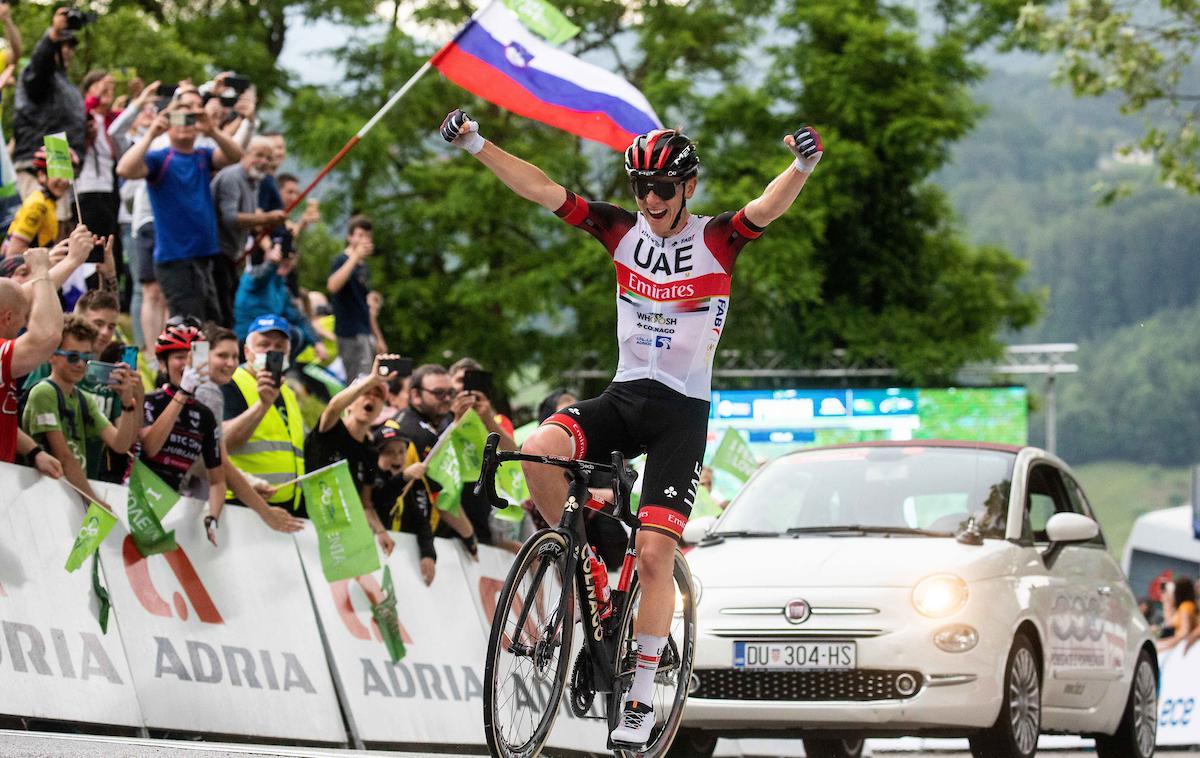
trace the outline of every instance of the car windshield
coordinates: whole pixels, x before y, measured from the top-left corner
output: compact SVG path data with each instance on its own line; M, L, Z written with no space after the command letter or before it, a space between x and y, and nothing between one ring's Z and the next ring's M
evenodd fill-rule
M966 527L972 517L983 538L1004 538L1009 494L1015 454L1003 451L915 446L909 447L867 447L831 449L789 454L764 467L732 502L714 534L734 537L738 533L759 534L876 534L926 536L953 536Z

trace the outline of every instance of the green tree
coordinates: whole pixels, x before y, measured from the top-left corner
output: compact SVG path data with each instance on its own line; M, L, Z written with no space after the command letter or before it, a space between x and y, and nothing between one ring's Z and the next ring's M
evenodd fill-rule
M1111 92L1120 94L1122 112L1146 112L1146 128L1137 147L1153 153L1163 181L1192 193L1200 192L1200 141L1195 104L1200 95L1192 59L1200 39L1200 3L1196 0L1070 0L1064 3L1035 0L1020 8L1010 40L1014 44L1060 56L1054 77L1082 96L1096 96ZM1000 4L1013 8L1010 0L1001 0Z
M683 123L699 142L702 158L701 191L690 207L701 214L734 209L752 199L791 159L779 139L803 123L814 123L825 137L828 156L795 207L741 257L725 348L781 351L789 362L822 362L832 348L845 348L854 359L887 361L915 380L946 376L964 362L997 354L996 331L1024 327L1037 313L1036 299L1017 291L1022 266L998 247L973 248L964 242L941 193L928 176L945 162L949 145L968 131L978 115L967 88L981 72L965 60L973 42L954 25L926 45L918 37L915 17L863 0L774 5L748 2L641 2L626 32L631 12L623 3L594 0L560 4L584 32L566 47L608 60L646 94L668 124ZM394 348L433 359L467 352L504 372L533 361L551 375L579 365L581 353L594 349L612 367L613 277L599 245L511 193L477 163L439 143L435 128L445 112L460 104L480 120L485 137L544 168L550 176L590 198L632 205L618 156L539 124L508 114L432 77L417 87L339 168L321 203L339 214L364 211L377 220L376 283L387 301L386 328ZM333 153L433 50L396 31L374 45L346 47L337 54L348 70L344 86L299 90L286 110L286 122L296 151L315 164ZM423 18L461 23L463 15L458 3L427 2ZM763 30L787 43L762 51ZM325 273L318 267L305 284L322 288Z

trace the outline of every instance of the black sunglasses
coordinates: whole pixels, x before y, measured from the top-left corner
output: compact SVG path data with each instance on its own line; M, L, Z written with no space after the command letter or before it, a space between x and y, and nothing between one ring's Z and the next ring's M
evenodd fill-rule
M652 191L661 199L665 201L672 199L681 183L677 181L655 179L638 176L630 177L631 186L635 195L639 199L643 199Z
M421 386L419 389L432 395L439 399L445 400L453 397L455 393L453 389L429 389Z

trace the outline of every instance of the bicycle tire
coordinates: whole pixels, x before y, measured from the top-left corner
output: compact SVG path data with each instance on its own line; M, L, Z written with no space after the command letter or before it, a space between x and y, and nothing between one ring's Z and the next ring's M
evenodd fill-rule
M566 576L567 552L566 538L557 531L548 529L534 534L517 554L498 598L489 638L485 668L483 703L484 731L490 754L498 758L530 758L539 754L549 736L560 707L562 696L570 671L572 638L575 626L573 577ZM545 606L537 612L539 619L533 626L537 637L531 634L530 621L536 613L532 610L523 629L515 629L515 621L524 605L514 607L515 598L542 597L533 593L541 590L546 573L538 578L538 568L544 565L547 573L556 570L561 592L549 587L549 593L558 597L551 606L547 597L534 604ZM513 719L504 719L499 711L516 699L515 708L520 708L523 694L534 712L528 737L505 736L505 726L513 727ZM539 669L536 656L517 656L505 644L513 642L512 632L517 643L532 642L535 650L547 651L557 648L557 658ZM524 674L511 668L501 672L500 658L505 654L515 659L524 659L533 669ZM555 642L547 643L544 622L561 608ZM518 592L527 575L531 583L522 594ZM512 695L504 696L505 687L512 688Z
M657 672L654 701L656 725L647 744L640 750L613 749L617 758L660 758L666 755L679 729L687 696L694 661L696 638L696 600L689 567L682 553L677 548L674 558L673 579L683 602L679 613L673 616L669 645L674 644L680 660L672 672ZM608 699L608 719L610 732L616 725L623 699L631 680L628 670L636 658L636 643L633 633L633 623L637 602L640 596L640 587L636 573L630 584L629 593L617 630L614 667L614 688ZM660 697L660 677L674 678L674 688L668 697ZM663 708L669 703L670 710Z

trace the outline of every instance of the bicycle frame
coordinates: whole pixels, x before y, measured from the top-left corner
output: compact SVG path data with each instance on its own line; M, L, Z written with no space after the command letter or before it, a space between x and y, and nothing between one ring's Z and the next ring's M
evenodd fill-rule
M614 686L613 663L616 659L614 636L600 617L600 603L589 563L584 562L584 548L589 545L584 528L583 510L589 509L625 523L631 527L617 587L612 590L610 626L622 617L636 567L636 537L640 522L627 509L626 496L636 475L626 467L619 452L614 452L612 465L549 456L497 451L499 436L493 433L488 439L484 454L482 469L475 493L485 495L494 508L506 508L509 504L494 491L494 473L501 463L512 461L531 462L563 468L569 480L568 496L560 522L554 530L563 536L567 546L566 575L574 577L576 597L579 603L585 638L592 666L592 683L597 693L612 693ZM591 499L589 487L597 475L612 475L613 502L605 503ZM517 619L516 628L523 628L530 608L527 604ZM543 566L533 582L540 583Z

